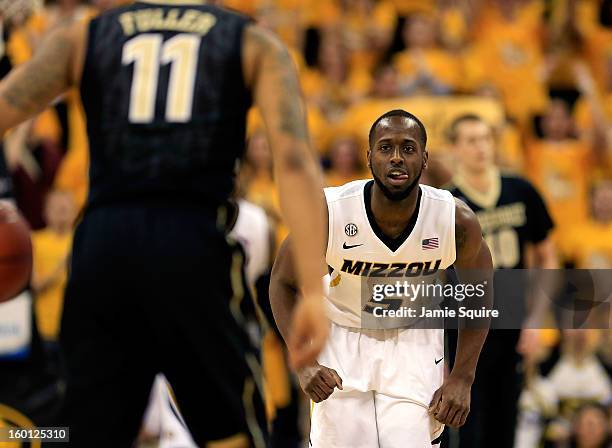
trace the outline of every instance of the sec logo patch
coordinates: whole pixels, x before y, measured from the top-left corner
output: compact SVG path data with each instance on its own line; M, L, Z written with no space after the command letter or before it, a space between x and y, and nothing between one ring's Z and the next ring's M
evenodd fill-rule
M358 232L358 229L357 227L354 223L350 223L345 226L345 234L350 237L351 237L355 236Z

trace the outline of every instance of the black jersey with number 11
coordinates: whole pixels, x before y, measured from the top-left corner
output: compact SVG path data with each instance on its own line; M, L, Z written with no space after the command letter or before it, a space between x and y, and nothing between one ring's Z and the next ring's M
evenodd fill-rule
M211 5L190 1L172 3L151 0L112 10L94 19L89 26L88 44L81 86L81 93L86 114L90 148L90 205L145 198L186 199L213 206L225 201L232 193L236 163L244 153L246 115L251 103L251 95L243 80L241 56L243 31L249 21L246 17Z

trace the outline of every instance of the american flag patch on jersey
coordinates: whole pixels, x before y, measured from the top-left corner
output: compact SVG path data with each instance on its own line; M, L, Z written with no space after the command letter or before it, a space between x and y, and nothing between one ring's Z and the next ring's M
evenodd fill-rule
M422 249L426 250L429 249L435 249L439 248L439 241L438 237L434 237L436 238L432 238L424 239L422 241Z

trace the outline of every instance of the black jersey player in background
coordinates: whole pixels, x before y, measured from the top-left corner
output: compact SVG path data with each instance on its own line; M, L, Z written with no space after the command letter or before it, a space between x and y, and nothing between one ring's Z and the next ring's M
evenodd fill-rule
M296 237L300 257L296 260L304 296L295 313L290 355L296 368L313 361L326 340L328 325L324 315L320 274L324 226L320 176L310 145L296 72L286 48L273 35L239 15L215 6L215 2L150 0L107 11L89 23L69 23L52 32L30 62L16 68L0 85L0 134L36 113L71 86L80 86L90 141L90 196L81 221L76 231L62 322L61 345L67 368L67 397L63 424L70 426L70 445L82 447L129 447L136 436L155 374L162 370L172 384L179 406L197 443L202 446L264 446L266 437L262 417L256 361L243 328L239 311L246 289L241 281L242 256L236 245L226 239L226 224L231 221L227 205L233 187L235 166L244 152L245 120L252 96L266 121L285 218Z
M494 268L498 269L555 268L557 264L554 246L549 234L553 225L542 198L529 182L519 177L501 174L495 165L495 142L492 129L486 122L476 115L459 116L451 125L449 135L458 168L450 186L453 195L461 199L477 214L483 233L484 238L491 250ZM537 330L523 330L495 329L494 322L482 352L473 389L470 417L460 431L460 448L479 448L490 447L511 448L513 444L518 400L522 383L520 368L521 352L532 347L537 337ZM500 277L496 276L495 291L505 291L496 295L496 307L508 312L524 314L525 289L515 284L511 293L499 283ZM454 332L449 332L449 348L454 347Z

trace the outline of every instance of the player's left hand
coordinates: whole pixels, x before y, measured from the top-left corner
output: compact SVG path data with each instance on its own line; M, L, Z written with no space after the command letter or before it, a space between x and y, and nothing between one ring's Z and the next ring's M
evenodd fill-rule
M470 380L455 376L451 373L444 382L442 386L435 392L429 406L429 413L438 421L451 427L456 428L462 426L465 422L470 410L470 394L472 382Z

